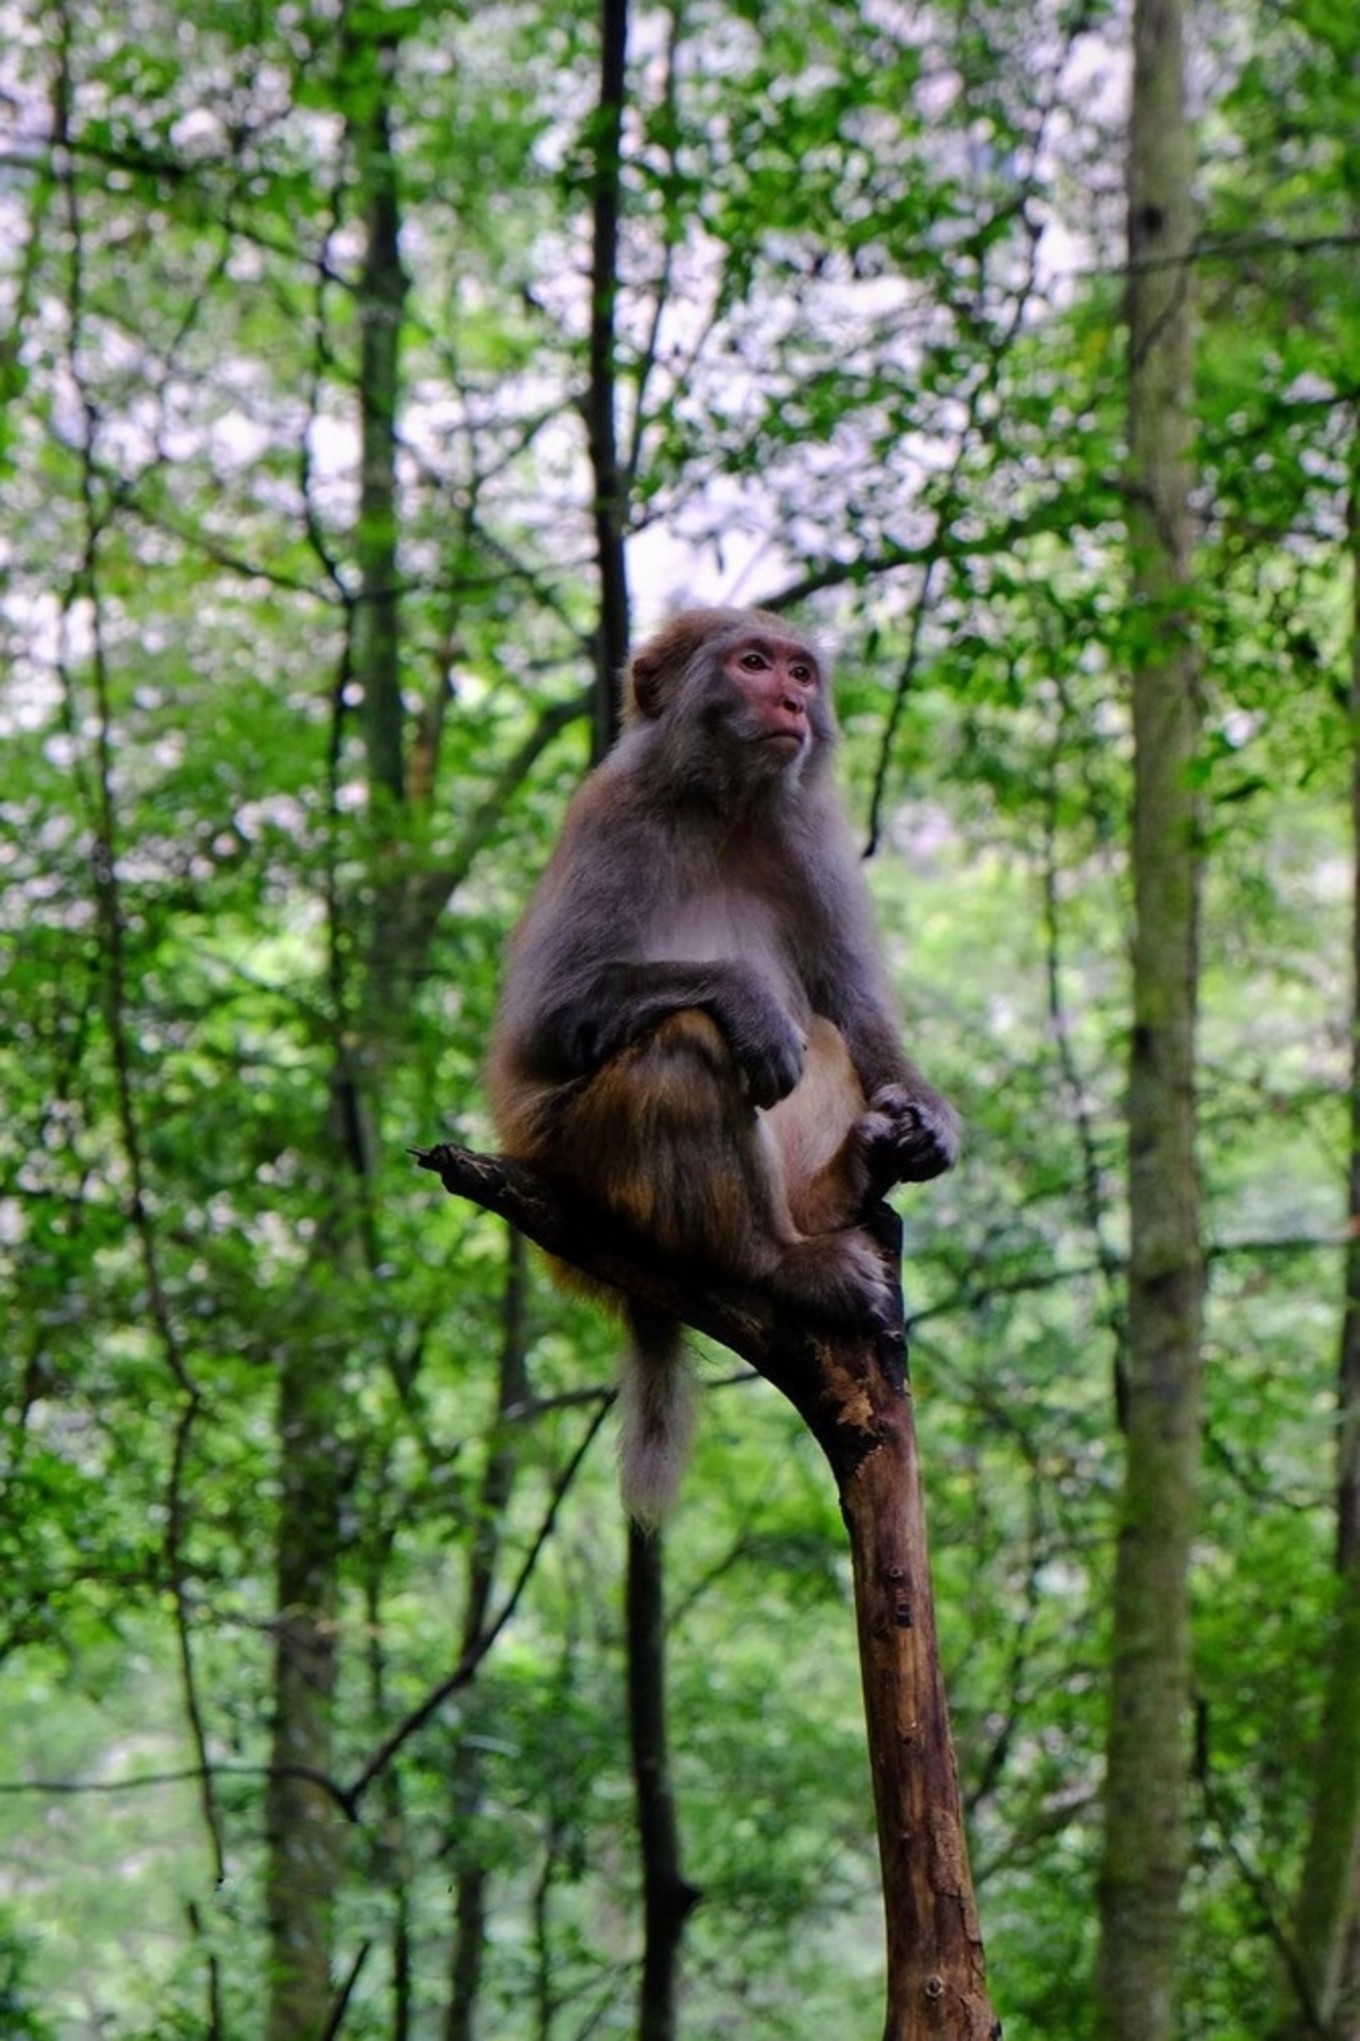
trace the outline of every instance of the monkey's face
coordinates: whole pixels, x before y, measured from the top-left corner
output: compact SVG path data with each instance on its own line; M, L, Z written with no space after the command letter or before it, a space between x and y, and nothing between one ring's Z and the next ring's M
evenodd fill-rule
M721 664L722 677L737 706L733 724L745 740L790 763L803 756L818 735L814 717L821 707L822 677L816 658L801 639L763 631L741 639L725 651Z
M805 639L763 627L714 648L712 701L713 725L749 758L749 772L763 776L796 770L831 734L831 717L821 665Z
M655 735L647 750L666 785L702 794L723 808L754 798L764 802L771 794L794 794L806 778L829 761L835 735L828 677L810 641L772 612L712 609L683 612L637 652L630 671L630 725L651 725Z

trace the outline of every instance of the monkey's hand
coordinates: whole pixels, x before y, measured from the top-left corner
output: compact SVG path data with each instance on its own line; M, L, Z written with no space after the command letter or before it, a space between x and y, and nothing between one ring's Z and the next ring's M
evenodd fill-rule
M791 1093L802 1075L808 1042L803 1029L772 999L747 995L738 1000L724 1000L717 1017L745 1080L747 1096L754 1106L766 1109Z
M860 1130L864 1145L871 1199L879 1197L895 1182L930 1180L955 1165L961 1147L961 1126L953 1109L934 1091L896 1083L881 1087L873 1096Z
M590 976L582 990L543 1012L538 1019L528 1054L551 1075L586 1076L678 1014L692 1009L707 1015L723 1039L742 1076L747 1097L753 1105L766 1108L791 1093L802 1073L807 1047L805 1033L757 974L738 963L613 962Z

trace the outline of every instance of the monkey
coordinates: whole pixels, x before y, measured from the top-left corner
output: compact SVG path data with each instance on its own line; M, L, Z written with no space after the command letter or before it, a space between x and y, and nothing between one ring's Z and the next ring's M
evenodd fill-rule
M961 1145L959 1119L904 1053L849 825L830 773L837 738L827 666L811 640L772 611L696 607L679 612L636 651L627 670L623 731L571 801L555 850L512 939L487 1064L488 1097L504 1154L590 1196L666 1250L830 1320L882 1325L890 1310L889 1276L859 1220L894 1182L927 1180L954 1165ZM621 1387L620 1459L625 1507L641 1525L655 1527L672 1507L688 1448L694 1394L677 1322L616 1295L632 1335Z

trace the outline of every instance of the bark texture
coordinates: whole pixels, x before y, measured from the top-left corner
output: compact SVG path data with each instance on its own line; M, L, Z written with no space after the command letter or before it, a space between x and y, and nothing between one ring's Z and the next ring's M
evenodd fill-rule
M498 1563L517 1467L514 1445L515 1413L524 1406L530 1392L526 1364L527 1251L521 1236L511 1231L504 1291L495 1432L483 1471L467 1565L467 1583L458 1662L471 1661L486 1633ZM442 2041L475 2041L488 1926L488 1873L479 1850L460 1851L459 1839L474 1828L484 1805L483 1754L479 1739L459 1735L450 1757L451 1837L455 1868L449 1991Z
M1190 480L1192 144L1185 106L1181 0L1136 0L1134 71L1128 166L1129 324L1129 548L1133 636L1132 702L1135 746L1133 1012L1128 1107L1130 1242L1125 1475L1118 1530L1098 1977L1098 2032L1109 2041L1169 2041L1175 2030L1178 1917L1184 1875L1190 1683L1189 1572L1200 1450L1203 1269L1195 1147L1195 1051L1200 833L1193 779L1200 724L1196 654L1187 612L1191 565Z
M1352 1030L1345 1292L1338 1369L1336 1597L1328 1661L1323 1723L1316 1763L1312 1822L1297 1900L1276 2041L1291 2041L1295 2034L1325 2035L1328 2041L1360 2041L1360 423L1352 436L1348 532L1352 594L1350 686L1352 801Z
M333 1773L333 1700L337 1676L343 1495L351 1474L336 1422L338 1327L323 1337L319 1309L311 1330L301 1327L281 1344L279 1402L280 1475L272 1760L266 1805L266 1910L269 1947L268 2041L311 2041L333 2027L332 1920L344 1838L335 1807L316 1782ZM355 36L344 50L357 113L347 125L364 196L366 250L355 294L360 333L358 404L361 440L361 496L354 544L360 587L350 620L346 670L360 685L370 795L375 811L388 816L404 796L396 555L397 533L396 428L401 310L406 288L399 252L399 205L388 113L394 41ZM344 981L340 919L351 906L333 887L331 901L331 991L336 1041L322 1150L337 1186L330 1220L316 1247L318 1267L347 1264L361 1271L374 1262L368 1187L373 1155L370 1046L396 1032L392 977L381 957L396 917L378 916L379 941L370 943L367 982L355 989Z
M642 1862L644 1942L637 2029L638 2041L674 2041L680 1945L686 1920L700 1895L681 1872L679 1836L670 1781L665 1699L664 1572L661 1535L632 1525L629 1534L627 1605L629 1726Z
M600 0L600 86L595 118L591 281L590 368L587 405L588 441L594 488L594 518L599 595L593 702L593 757L597 762L607 751L618 729L622 668L628 647L630 610L625 543L629 481L619 455L616 309L619 286L618 261L622 194L622 155L629 14L628 0Z
M450 1145L417 1153L448 1189L512 1220L546 1251L718 1339L748 1361L793 1402L825 1452L836 1481L850 1541L870 1759L882 1872L888 1958L884 2041L989 2041L1001 2031L990 2006L935 1628L921 1479L901 1325L887 1335L818 1327L784 1312L764 1293L712 1281L704 1272L671 1260L577 1194L561 1200L549 1185L521 1167ZM880 1246L895 1264L901 1231L887 1209L882 1210Z
M290 1347L281 1368L279 1416L281 1479L271 1767L266 1796L266 1917L270 1951L268 2041L305 2041L326 2031L331 2005L331 1937L334 1901L343 1863L344 1828L323 1783L333 1766L332 1712L337 1672L337 1557L343 1477L333 1433L333 1387L314 1363L314 1349L304 1344Z

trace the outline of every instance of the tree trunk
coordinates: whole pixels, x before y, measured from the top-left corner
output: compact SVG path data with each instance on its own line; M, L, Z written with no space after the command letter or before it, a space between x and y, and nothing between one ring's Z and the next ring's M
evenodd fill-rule
M591 756L596 763L606 754L619 728L621 679L631 628L626 549L628 478L620 461L618 434L617 318L619 233L622 207L623 119L626 98L629 0L601 0L599 90L594 127L591 311L587 419L593 490L599 605L595 647ZM630 1743L641 1857L643 1944L637 2027L639 2041L674 2041L679 1957L685 1922L698 1896L681 1875L678 1827L670 1784L665 1701L664 1542L630 1525L627 1568L626 1643Z
M1133 93L1129 155L1129 547L1134 631L1133 1008L1128 1114L1130 1228L1126 1467L1118 1529L1097 1993L1099 2033L1113 2041L1169 2041L1175 2029L1178 1916L1184 1874L1190 1652L1188 1575L1200 1452L1203 1270L1195 1147L1195 1034L1200 846L1192 773L1200 730L1196 657L1186 612L1191 556L1188 446L1192 335L1190 288L1192 142L1185 110L1180 0L1135 0Z
M628 646L630 623L625 546L627 479L621 469L618 448L616 330L619 233L622 185L622 137L629 16L628 0L601 0L600 23L601 51L600 86L595 125L589 393L587 419L594 492L594 515L599 593L592 757L597 761L606 753L618 729L620 677Z
M331 2001L331 1931L334 1900L343 1861L344 1830L330 1797L316 1780L331 1773L333 1701L336 1681L337 1553L342 1479L333 1433L334 1384L305 1341L286 1351L282 1364L278 1423L282 1486L277 1564L273 1742L266 1798L266 1920L270 1946L268 2041L309 2041L325 2032Z
M871 1451L836 1472L850 1542L869 1754L874 1786L886 1921L887 1989L885 2041L918 2041L946 2035L950 2041L987 2041L1001 2032L987 1997L983 1948L969 1868L958 1781L936 1634L921 1477L910 1391L904 1373L894 1381L870 1348L861 1353L846 1342L835 1370L843 1385L842 1424L866 1393L877 1438Z
M522 1236L512 1229L508 1234L508 1258L502 1302L502 1327L495 1427L483 1472L470 1548L459 1660L469 1657L480 1641L490 1606L501 1542L516 1474L516 1457L511 1439L513 1413L525 1403L529 1388L526 1366L526 1247ZM477 1743L463 1738L452 1755L451 1795L456 1867L449 1995L443 2041L474 2041L486 1932L487 1872L476 1853L459 1852L458 1836L474 1827L483 1801L483 1757Z
M693 1269L673 1263L616 1219L574 1193L565 1198L522 1167L446 1144L418 1154L421 1166L438 1172L448 1190L511 1219L548 1253L727 1344L791 1399L823 1448L837 1482L850 1541L887 1929L888 1969L884 2041L994 2041L1001 2031L987 1999L983 1952L972 1888L961 1800L938 1655L919 1463L901 1326L878 1337L821 1328L783 1312L762 1292L699 1282ZM884 1207L874 1227L885 1254L897 1260L901 1227ZM657 1663L654 1650L641 1660L642 1669Z
M334 1346L301 1330L283 1346L280 1362L279 1438L281 1455L273 1744L266 1812L269 1963L268 2041L315 2041L332 2024L331 1917L342 1864L342 1836L335 1808L313 1780L332 1773L332 1708L338 1665L342 1497L347 1476L338 1429ZM365 197L367 247L356 291L361 340L359 387L361 494L355 548L361 575L346 666L361 685L370 800L381 821L402 798L402 728L396 583L397 496L395 463L400 311L405 288L399 260L397 195L386 110L394 43L356 39L344 52L357 113L348 127ZM371 1162L368 1042L386 1041L390 987L386 980L360 988L356 999L343 974L345 904L332 885L330 897L333 1019L336 1041L330 1108L321 1140L340 1191L317 1256L325 1264L372 1264L367 1183ZM353 1014L363 1011L365 1041L352 1044Z
M884 1899L887 1957L884 2041L993 2041L1002 2032L987 1995L983 1946L971 1878L958 1777L937 1639L921 1471L901 1320L879 1338L842 1334L818 1341L815 1371L809 1371L799 1345L786 1351L781 1338L761 1369L795 1402L825 1452L836 1480L851 1551L858 1640ZM895 1215L883 1207L875 1229L894 1270L900 1257L901 1229Z
M1360 429L1352 436L1348 529L1352 598L1350 695L1352 798L1352 1026L1347 1248L1344 1266L1345 1293L1338 1369L1337 1582L1322 1731L1316 1760L1312 1821L1297 1903L1277 2041L1289 2041L1300 2032L1327 2036L1329 2041L1360 2041Z
M360 499L354 546L360 583L354 623L353 668L363 693L362 722L367 758L370 801L399 807L405 801L404 710L400 681L400 635L396 461L401 321L408 285L400 258L398 181L390 130L389 99L398 43L389 36L355 48L357 114L351 131L366 213L365 253L356 296L360 335L359 407L360 429Z
M685 1921L700 1895L681 1876L677 1822L670 1785L665 1705L664 1574L662 1536L630 1525L627 1582L627 1622L630 1743L641 1848L644 1925L644 1944L637 2029L638 2041L673 2041L676 2033L676 1987L679 1954Z

